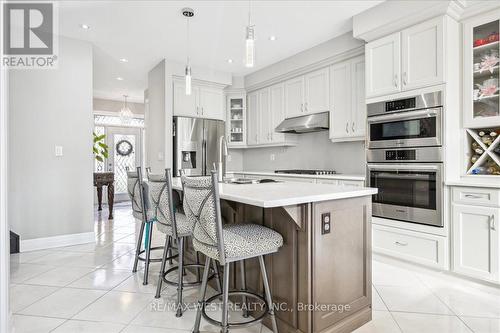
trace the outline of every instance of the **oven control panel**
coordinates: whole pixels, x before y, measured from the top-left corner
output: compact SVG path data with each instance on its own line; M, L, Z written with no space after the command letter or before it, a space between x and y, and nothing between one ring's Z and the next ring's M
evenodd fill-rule
M416 160L416 150L386 150L385 153L385 160L390 161L398 160L399 161L407 161Z
M386 102L385 107L385 111L387 112L398 111L408 109L412 109L416 107L416 98L414 97L410 98L392 101Z

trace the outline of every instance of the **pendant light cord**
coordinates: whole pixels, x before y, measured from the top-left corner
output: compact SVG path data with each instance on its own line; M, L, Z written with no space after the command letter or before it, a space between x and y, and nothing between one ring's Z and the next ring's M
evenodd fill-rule
M189 52L190 41L189 24L189 17L186 17L186 25L187 29L186 34L187 40L186 51L187 61L187 65L188 67L190 63Z
M251 26L251 0L249 0L248 3L248 26Z

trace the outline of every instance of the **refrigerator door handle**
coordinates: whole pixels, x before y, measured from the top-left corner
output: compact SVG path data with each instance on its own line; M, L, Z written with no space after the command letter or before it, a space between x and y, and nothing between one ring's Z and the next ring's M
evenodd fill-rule
M202 148L202 175L207 175L207 165L206 167L207 159L207 130L204 126L203 129Z

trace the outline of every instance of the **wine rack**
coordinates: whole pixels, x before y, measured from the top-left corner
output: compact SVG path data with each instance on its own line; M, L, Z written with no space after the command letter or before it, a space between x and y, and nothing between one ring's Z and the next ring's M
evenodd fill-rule
M468 160L467 175L479 175L500 176L500 128L486 128L484 129L466 129L468 140L468 152L467 154Z

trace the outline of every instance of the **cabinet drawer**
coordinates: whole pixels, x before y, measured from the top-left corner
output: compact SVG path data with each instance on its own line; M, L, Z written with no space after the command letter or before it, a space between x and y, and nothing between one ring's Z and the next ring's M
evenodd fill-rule
M339 180L333 179L328 179L318 178L317 180L316 178L316 183L320 184L324 184L337 185L339 184Z
M453 202L458 203L489 206L500 207L500 190L487 188L465 187L454 187L452 190L452 194Z
M373 224L373 251L429 266L444 268L446 267L445 248L446 239L443 237L404 230Z

